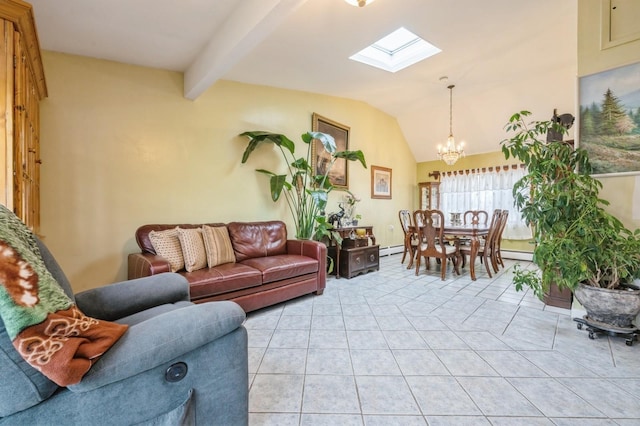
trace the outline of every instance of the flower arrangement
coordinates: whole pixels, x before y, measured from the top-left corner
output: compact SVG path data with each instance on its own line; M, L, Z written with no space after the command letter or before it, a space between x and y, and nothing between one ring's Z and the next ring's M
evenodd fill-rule
M342 205L345 211L345 218L348 219L359 219L354 216L356 204L362 200L356 197L353 193L347 190L345 195L343 196L343 200Z

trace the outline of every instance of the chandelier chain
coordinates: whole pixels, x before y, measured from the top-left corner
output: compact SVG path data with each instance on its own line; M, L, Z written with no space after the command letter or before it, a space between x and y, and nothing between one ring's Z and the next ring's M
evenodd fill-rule
M450 121L450 129L449 136L453 136L452 129L452 89L456 86L454 85L449 85L448 87L450 91Z

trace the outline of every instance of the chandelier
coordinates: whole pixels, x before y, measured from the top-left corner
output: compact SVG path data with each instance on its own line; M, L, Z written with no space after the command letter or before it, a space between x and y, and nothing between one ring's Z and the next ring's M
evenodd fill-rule
M460 144L456 145L452 130L452 91L455 85L449 85L448 88L450 91L450 114L449 127L450 129L446 144L444 147L442 145L438 145L438 154L439 158L443 160L447 165L451 165L455 164L460 157L464 157L464 151L463 147L464 143L462 141Z
M366 6L366 5L371 3L375 0L344 0L349 4L355 6L362 7Z

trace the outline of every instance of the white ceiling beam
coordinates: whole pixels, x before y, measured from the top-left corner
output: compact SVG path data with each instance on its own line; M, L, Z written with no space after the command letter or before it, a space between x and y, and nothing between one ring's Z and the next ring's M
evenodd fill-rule
M186 71L184 77L184 96L189 99L195 100L256 46L261 42L289 16L298 7L308 0L242 0L239 5L220 28L213 34L212 38L196 59Z

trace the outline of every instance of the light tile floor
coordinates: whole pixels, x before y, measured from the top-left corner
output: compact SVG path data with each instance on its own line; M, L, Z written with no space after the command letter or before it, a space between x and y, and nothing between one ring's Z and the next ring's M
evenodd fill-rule
M306 296L249 314L246 323L249 334L250 425L609 425L640 425L640 342L628 347L622 337L604 336L592 341L585 330L578 330L569 310L547 307L528 293L515 291L511 282L512 268L516 261L507 260L505 269L490 279L480 264L476 265L478 280L471 281L467 270L460 277L447 270L447 281L440 281L439 267L432 264L431 271L422 270L419 276L400 263L400 254L381 258L380 271L348 279L329 278L323 296Z

